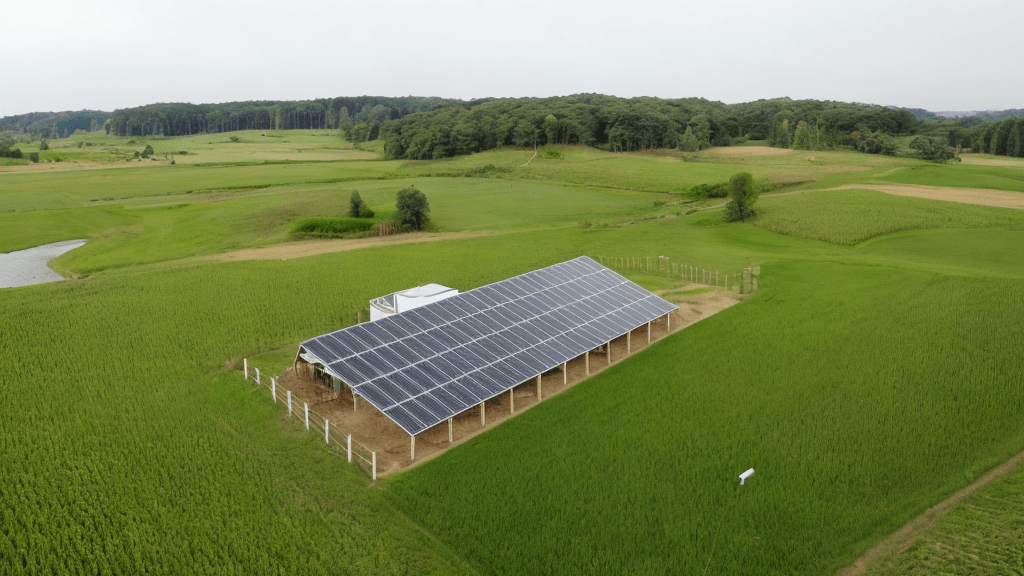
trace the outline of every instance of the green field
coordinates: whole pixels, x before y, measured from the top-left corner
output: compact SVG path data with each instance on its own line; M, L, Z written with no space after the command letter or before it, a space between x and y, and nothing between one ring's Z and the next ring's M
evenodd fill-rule
M807 191L842 184L893 182L1013 190L1020 177L1015 166L942 166L849 153L757 155L614 154L570 146L554 159L508 149L434 162L375 161L333 135L317 132L234 134L148 141L162 158L148 163L100 162L129 143L100 134L80 134L82 165L0 173L0 252L78 237L90 242L51 264L80 278L61 283L0 290L0 396L4 418L0 419L0 573L151 573L832 574L913 517L1024 448L1024 352L1024 216L1018 211L895 197L867 190ZM725 272L761 265L762 291L422 465L374 483L241 380L241 357L283 367L299 341L345 325L374 296L431 281L467 289L581 255L661 256ZM448 241L362 249L284 261L219 262L206 256L290 241L293 224L307 217L342 216L355 189L382 220L392 217L394 192L414 183L431 201L432 231L490 233ZM753 222L724 225L719 207L678 193L695 184L721 182L742 169L795 194L763 195ZM680 281L626 272L644 286L683 293ZM1014 567L1013 547L993 547L985 562ZM951 513L952 533L967 538L979 526ZM1020 500L1021 483L1010 479L992 497ZM985 529L1013 535L1013 520L1005 515ZM172 166L161 154L176 149L190 153ZM735 476L751 466L758 472L741 488Z

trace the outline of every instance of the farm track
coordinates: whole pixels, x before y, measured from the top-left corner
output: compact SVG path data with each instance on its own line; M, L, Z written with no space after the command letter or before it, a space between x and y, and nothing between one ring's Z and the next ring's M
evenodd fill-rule
M969 204L1016 209L1024 209L1024 193L986 189L949 188L918 185L878 184L849 184L833 188L801 191L784 192L778 195L785 195L816 191L854 189L865 189L877 191L893 195L915 197L927 199Z
M913 541L917 536L929 529L954 505L960 502L988 483L1007 474L1024 459L1023 451L984 474L971 484L948 497L912 520L861 555L852 565L838 572L836 576L857 576L865 574L870 567L882 557L901 554Z
M211 260L226 261L267 260L287 260L323 254L341 252L366 248L404 244L471 238L494 234L490 232L445 232L435 233L416 232L389 236L349 239L314 240L291 242L260 248L246 249L210 256Z

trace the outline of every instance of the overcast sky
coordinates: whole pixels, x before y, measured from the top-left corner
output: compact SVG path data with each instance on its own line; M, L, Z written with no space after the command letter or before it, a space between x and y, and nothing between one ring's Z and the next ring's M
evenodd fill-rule
M176 0L169 2L86 0L8 3L0 17L0 117L37 111L126 108L158 102L202 103L253 100L296 100L355 95L434 96L457 98L544 96L597 93L619 96L699 97L731 103L783 96L923 108L934 111L1024 108L1024 76L1022 72L1024 4L1021 0L850 0L842 2L823 0L621 0L497 2L442 0L239 2Z

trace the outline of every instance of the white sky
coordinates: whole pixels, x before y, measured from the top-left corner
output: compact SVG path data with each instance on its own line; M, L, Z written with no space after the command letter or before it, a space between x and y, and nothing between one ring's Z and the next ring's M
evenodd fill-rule
M12 2L0 12L0 117L36 111L125 108L158 102L201 103L252 100L291 100L360 95L449 97L454 98L552 96L591 92L618 96L699 97L731 103L784 96L924 108L935 111L1024 108L1024 74L1021 69L1024 5L1020 0L704 0L625 0L488 2L463 0L405 1L297 0L292 2L193 0L163 2L91 0L51 0L43 3Z

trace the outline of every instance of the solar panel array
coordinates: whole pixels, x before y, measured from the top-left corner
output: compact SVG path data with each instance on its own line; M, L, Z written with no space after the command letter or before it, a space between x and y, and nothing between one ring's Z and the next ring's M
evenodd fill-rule
M322 363L326 372L343 381L412 436L587 352L677 308L677 307L585 256L455 295L449 298L373 322L360 324L302 342L302 348Z

